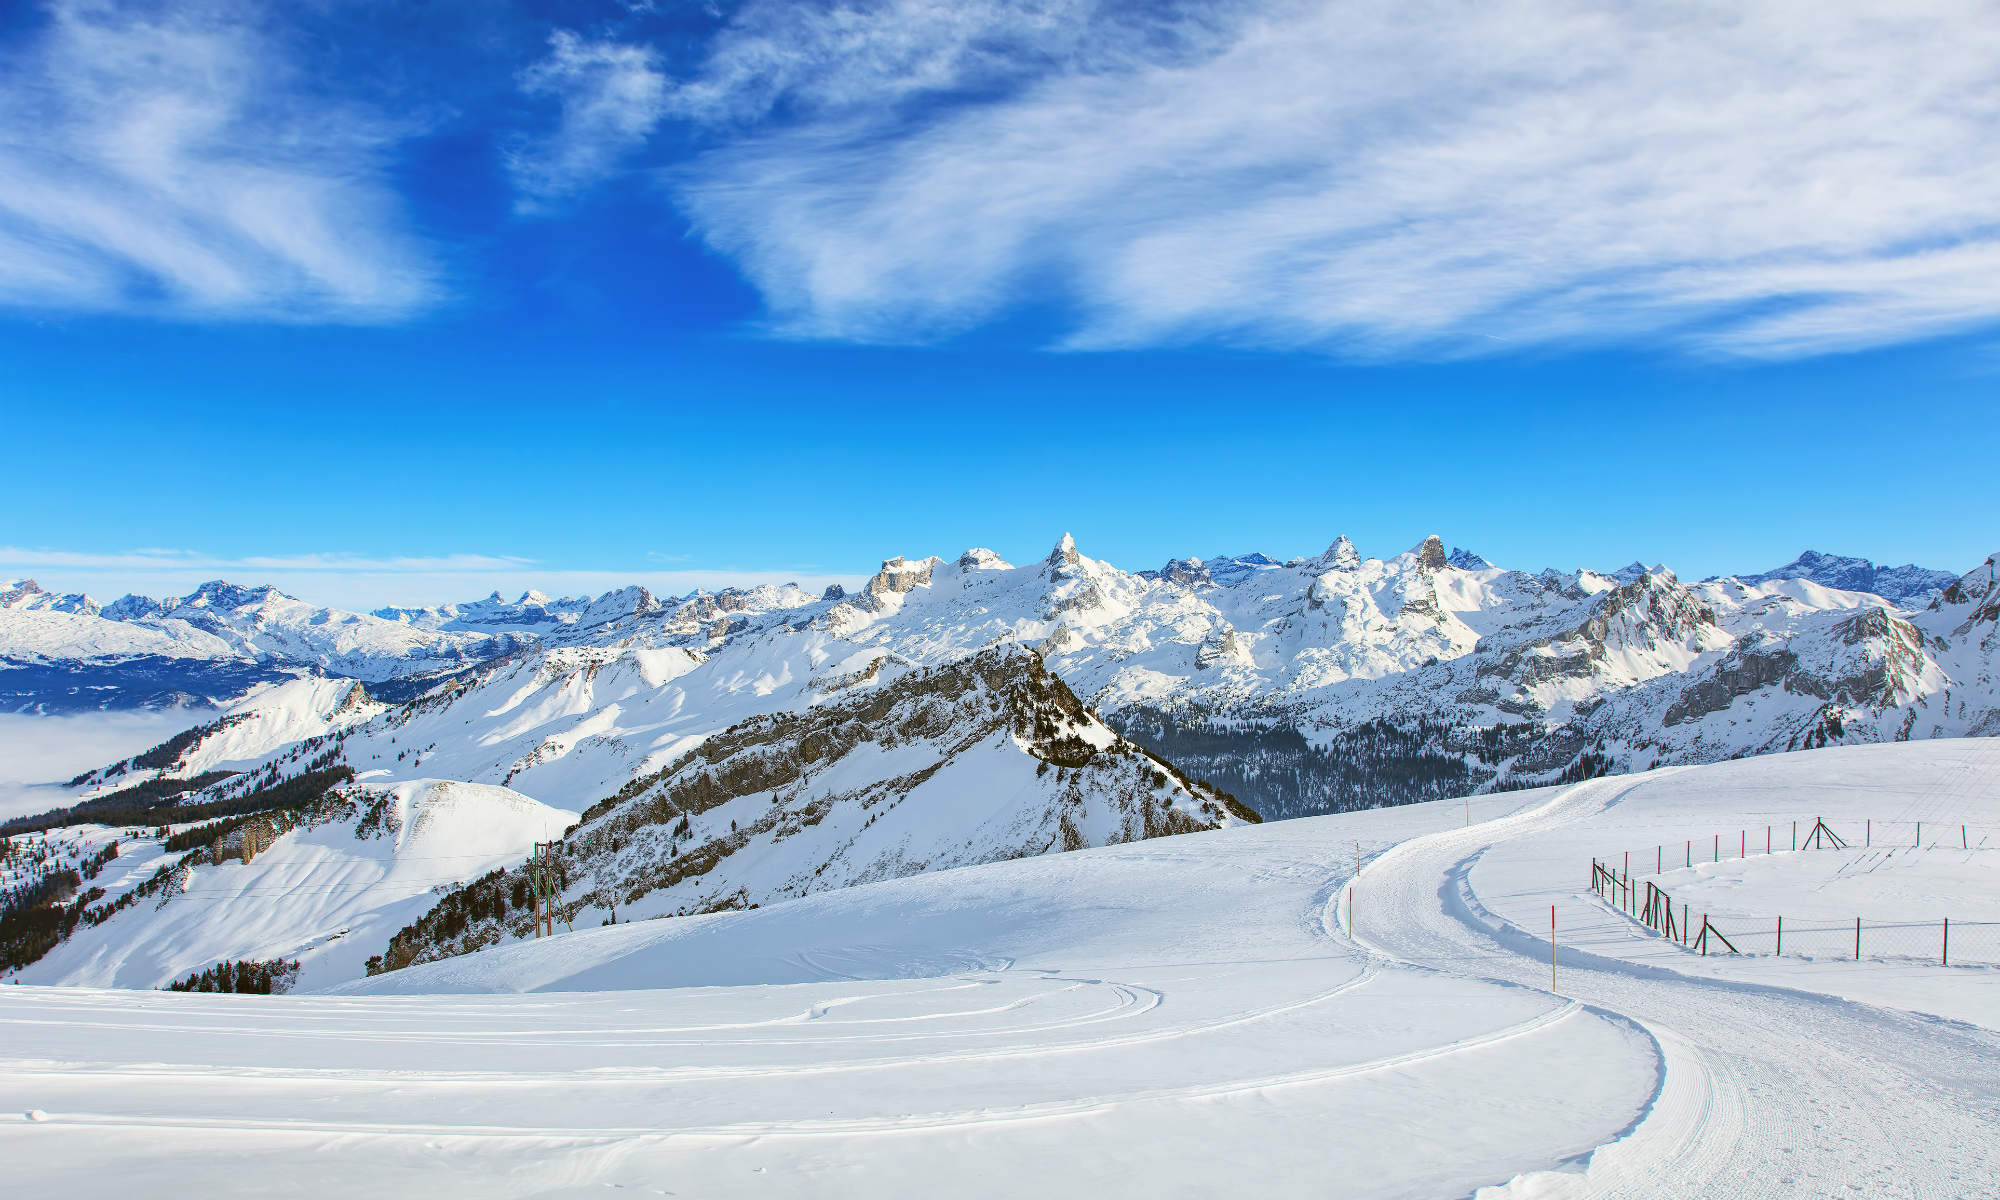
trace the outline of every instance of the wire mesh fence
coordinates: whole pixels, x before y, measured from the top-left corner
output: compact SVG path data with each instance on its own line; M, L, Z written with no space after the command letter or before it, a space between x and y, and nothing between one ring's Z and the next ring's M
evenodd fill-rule
M1898 960L1952 966L2000 966L2000 921L1956 920L1942 914L1933 920L1871 920L1864 916L1834 919L1705 911L1644 876L1739 858L1829 850L1869 850L1902 847L1956 851L1970 858L1978 851L1994 854L2000 867L2000 830L1957 823L1864 820L1838 824L1817 820L1764 826L1761 846L1750 829L1737 830L1734 840L1721 832L1592 860L1591 889L1607 904L1671 942L1698 954L1787 957L1815 960Z

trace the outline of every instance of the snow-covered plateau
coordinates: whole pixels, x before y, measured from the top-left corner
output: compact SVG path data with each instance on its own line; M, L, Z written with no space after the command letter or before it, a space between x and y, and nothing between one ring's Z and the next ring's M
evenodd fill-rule
M1444 801L1202 831L921 873L700 915L583 927L420 963L306 995L242 996L23 985L0 987L0 1148L21 1194L129 1195L133 1179L164 1180L191 1194L668 1195L886 1195L1817 1196L1990 1196L2000 1172L2000 967L1699 953L1644 930L1589 886L1593 857L1804 820L1984 828L2000 828L2000 741L1946 740L1820 749ZM1837 901L1896 918L1993 911L1994 873L1936 870L1917 888L1869 865L1881 846L1716 858L1796 878L1802 912L1825 875L1859 878ZM1686 889L1690 867L1665 865L1659 880ZM1770 876L1755 903L1790 887Z

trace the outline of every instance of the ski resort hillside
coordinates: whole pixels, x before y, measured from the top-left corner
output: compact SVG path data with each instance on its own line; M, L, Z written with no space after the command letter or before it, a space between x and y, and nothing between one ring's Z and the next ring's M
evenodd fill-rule
M1656 934L1584 886L1593 855L1821 815L1836 823L1912 818L1987 831L1968 855L1991 854L2000 829L1999 742L1978 738L1816 750L1489 796L1255 825L926 873L705 915L584 927L391 971L317 995L120 997L90 988L0 987L0 1020L35 1024L37 1041L0 1051L0 1096L31 1118L0 1121L0 1143L24 1188L56 1187L63 1164L86 1152L108 1177L144 1164L199 1192L278 1182L304 1196L422 1188L439 1196L616 1189L813 1196L856 1190L920 1191L942 1177L967 1196L1086 1193L1324 1195L1333 1160L1360 1196L1676 1196L1830 1194L1864 1180L1873 1194L1978 1196L2000 1168L1990 1121L2000 1085L2000 1016L1982 966L1816 955L1713 955ZM1781 871L1866 868L1873 849L1752 854ZM1911 909L1892 884L1868 898L1868 920L1955 915ZM338 1144L338 1172L295 1173L300 1147ZM1992 871L1965 901L1992 911Z

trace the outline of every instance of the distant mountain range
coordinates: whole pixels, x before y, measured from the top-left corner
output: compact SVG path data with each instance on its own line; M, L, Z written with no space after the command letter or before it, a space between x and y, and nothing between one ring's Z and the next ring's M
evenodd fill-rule
M1807 551L1788 564L1762 573L1737 577L1742 583L1757 584L1780 580L1806 580L1831 588L1873 594L1904 603L1927 604L1959 577L1951 572L1928 569L1911 564L1894 567L1878 566L1865 559Z
M664 600L635 585L593 597L552 598L533 590L510 602L497 591L484 599L432 607L387 607L365 614L312 605L271 588L212 581L179 598L127 595L103 606L86 594L48 592L31 579L0 583L0 711L33 712L226 704L256 685L312 674L363 680L381 697L410 698L446 674L538 644L571 645L650 613L712 611L717 614L799 606L834 597L791 586L694 593ZM1730 578L1750 585L1798 579L1919 608L1933 599L1958 576L1912 565L1881 567L1862 559L1809 551L1782 568ZM1286 564L1254 552L1246 555L1170 561L1164 568L1134 572L1138 579L1227 589ZM1474 552L1454 547L1444 563L1465 571L1493 570L1493 564ZM1630 584L1650 569L1637 562L1612 572L1577 574Z

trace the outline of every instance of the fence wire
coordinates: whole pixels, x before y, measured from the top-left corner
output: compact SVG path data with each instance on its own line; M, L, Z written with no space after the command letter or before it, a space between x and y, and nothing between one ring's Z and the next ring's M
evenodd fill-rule
M1592 860L1591 886L1599 897L1631 919L1694 953L1857 961L1861 959L1922 962L1946 966L2000 966L2000 921L1961 921L1942 915L1930 921L1872 921L1863 916L1843 920L1805 919L1700 911L1643 876L1737 858L1829 850L1913 848L1968 852L2000 850L2000 829L1956 823L1866 820L1834 823L1817 820L1768 825L1761 830L1744 829L1656 845Z

